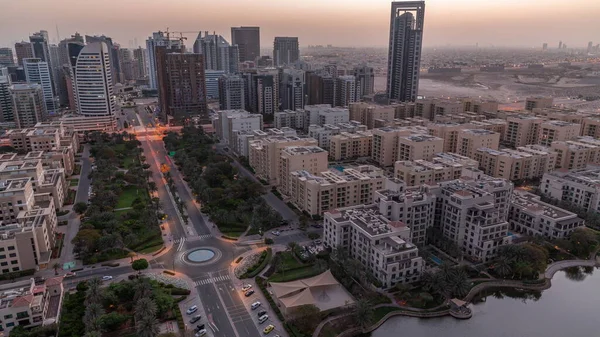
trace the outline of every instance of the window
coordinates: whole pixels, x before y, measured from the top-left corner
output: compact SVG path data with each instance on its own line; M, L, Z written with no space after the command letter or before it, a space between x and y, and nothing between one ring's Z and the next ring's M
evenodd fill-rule
M8 250L10 251L15 250L15 247L13 246L8 246Z
M6 315L5 314L4 319L9 319L13 318L13 315L11 314L7 314L9 315Z

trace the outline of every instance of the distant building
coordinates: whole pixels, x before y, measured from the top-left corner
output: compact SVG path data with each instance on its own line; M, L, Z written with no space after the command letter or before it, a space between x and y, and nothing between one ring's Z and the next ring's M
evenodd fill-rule
M14 84L8 89L11 95L11 99L13 103L13 111L12 111L17 128L26 128L34 126L34 125L47 119L47 112L42 87L38 84Z
M292 191L291 178L291 173L295 171L305 171L311 174L316 174L327 170L328 164L328 152L317 146L290 146L282 149L280 155L278 162L279 169L278 190L284 195L291 195Z
M115 103L110 56L108 46L103 42L88 43L80 52L77 58L75 69L75 91L78 113L84 116L114 116L116 109L116 101Z
M516 116L507 117L507 123L508 121L506 132L503 141L506 144L514 148L531 144L537 144L540 132L541 125L544 121L543 118L527 115L520 115Z
M231 41L232 45L237 45L239 50L239 58L240 62L250 61L254 62L260 55L260 27L245 27L231 27Z
M600 213L600 167L595 166L581 169L567 170L558 170L544 174L540 184L540 191L547 196L556 200L560 200L581 207L589 212Z
M544 146L549 146L555 141L563 141L570 140L580 135L581 125L562 121L553 120L543 122L540 127L540 131L537 143Z
M34 56L31 43L23 41L15 43L15 49L16 55L18 62L18 66L23 66L23 59L28 58L33 58Z
M241 76L229 74L231 75L223 75L218 78L219 102L219 106L221 110L246 110L245 101L246 101L245 94L245 84L244 80Z
M6 68L0 68L0 122L14 122L13 109L13 105L9 89L12 84L11 78L7 71L3 71L3 69L6 70Z
M373 68L366 65L362 65L354 68L353 74L356 79L356 100L358 101L362 100L363 96L371 95L375 92L374 87L374 79L375 77Z
M11 48L9 48L3 47L5 48L0 48L0 67L3 67L14 66L14 58L13 53Z
M121 65L119 61L119 53L120 45L113 43L112 38L103 35L101 36L94 36L86 35L85 38L87 44L89 45L95 43L105 43L107 48L107 52L109 57L109 62L111 66L110 70L111 72L111 79L113 86L117 83L122 82L121 73L122 72Z
M262 114L252 114L244 110L219 110L217 118L213 120L213 124L220 140L226 144L233 144L233 137L234 133L239 131L241 132L257 130L262 130L263 124Z
M48 114L55 114L57 110L56 102L53 87L51 71L48 63L38 58L23 59L23 66L27 81L27 83L32 83L39 84L42 88L46 109Z
M557 154L550 149L537 145L525 145L527 146L517 148L516 150L503 148L499 150L486 148L480 148L475 151L472 158L479 162L479 168L487 175L512 181L528 179L534 179L541 178L545 173L552 172L555 168L557 158Z
M371 131L358 131L354 133L342 132L340 134L332 136L329 141L329 158L333 161L338 161L361 158L364 157L370 157L372 149L373 135Z
M274 41L273 54L274 66L292 65L294 63L299 59L299 48L298 37L275 37Z
M281 83L281 89L280 89L282 100L281 104L283 110L294 110L303 109L305 104L305 72L301 70L291 69L284 69L282 74Z
M551 108L553 105L553 98L551 97L528 97L527 99L526 97L525 109L530 111L536 108Z
M210 36L207 31L203 37L201 31L195 40L193 48L194 53L204 55L204 65L206 70L211 70L222 71L226 73L234 73L238 72L239 58L239 51L238 46L229 44L221 35L211 34Z
M470 158L474 158L474 153L480 148L484 148L499 149L500 134L492 131L477 129L465 129L458 133L457 144L457 153Z
M147 71L149 78L149 87L154 90L158 89L157 67L156 58L156 47L165 47L169 50L173 49L177 50L181 50L183 46L180 40L170 38L170 37L163 32L159 31L152 33L151 37L146 40L147 60L148 69Z
M416 101L419 79L420 66L425 10L425 1L413 1L407 2L393 1L391 4L391 12L388 56L387 79L387 94L389 99L401 102L412 101Z
M356 78L352 75L348 75L346 76L338 76L336 79L337 83L336 106L344 107L348 107L352 103L358 101L357 96L357 87Z
M444 181L458 179L462 176L464 168L472 168L476 169L478 165L477 161L469 158L452 153L439 153L430 161L425 160L403 161L397 161L394 165L394 177L403 181L408 186L419 186L425 184L435 184Z
M206 87L206 91L207 99L219 99L219 80L226 72L222 70L205 70Z

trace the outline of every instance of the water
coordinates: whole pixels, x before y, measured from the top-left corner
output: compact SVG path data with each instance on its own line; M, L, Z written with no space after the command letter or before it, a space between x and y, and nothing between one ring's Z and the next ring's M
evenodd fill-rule
M193 262L203 262L207 261L211 259L215 256L215 254L212 250L206 249L199 249L193 251L187 255L187 259L188 259Z
M460 320L450 317L426 319L403 317L392 317L378 329L372 333L372 337L423 336L468 337L585 337L600 337L600 328L597 321L600 310L600 270L588 268L584 273L582 267L576 274L570 268L568 276L566 271L557 272L552 280L552 287L540 293L513 292L512 296L520 294L523 298L498 298L493 295L484 298L482 302L472 305L473 317L468 320ZM495 296L501 295L496 291Z

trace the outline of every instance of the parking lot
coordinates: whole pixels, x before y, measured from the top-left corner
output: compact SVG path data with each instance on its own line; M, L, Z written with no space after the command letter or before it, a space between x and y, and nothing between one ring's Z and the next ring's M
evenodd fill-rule
M278 319L275 313L270 307L269 303L255 283L253 279L246 279L244 280L239 280L235 281L236 287L239 291L246 309L250 315L258 330L264 335L263 330L269 325L271 324L276 328L267 335L273 337L277 335L281 337L287 336L287 334L283 328L282 323ZM251 296L245 297L242 287L245 283L252 285L251 289L255 291ZM264 311L265 311L269 318L262 323L259 323L258 313ZM253 310L251 307L253 303L258 301L262 304Z

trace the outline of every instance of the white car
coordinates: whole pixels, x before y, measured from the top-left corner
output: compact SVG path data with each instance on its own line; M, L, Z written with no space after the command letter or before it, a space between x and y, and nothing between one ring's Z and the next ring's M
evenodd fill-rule
M200 337L206 335L207 331L206 329L203 329L199 331L195 334L195 337Z
M272 234L276 236L279 236L280 234L280 232L278 231L272 231Z
M244 291L244 292L250 289L251 287L252 289L252 285L248 284L244 284L242 287L242 291Z
M189 315L197 311L199 306L195 305L191 307L186 311L187 316L188 315Z
M259 317L258 321L260 325L261 324L265 322L269 319L269 316L268 315L264 315L260 317Z
M108 281L113 279L113 276L103 276L102 279L102 281Z
M258 301L251 304L251 309L254 310L258 308L260 305L261 307L261 303L262 302Z

